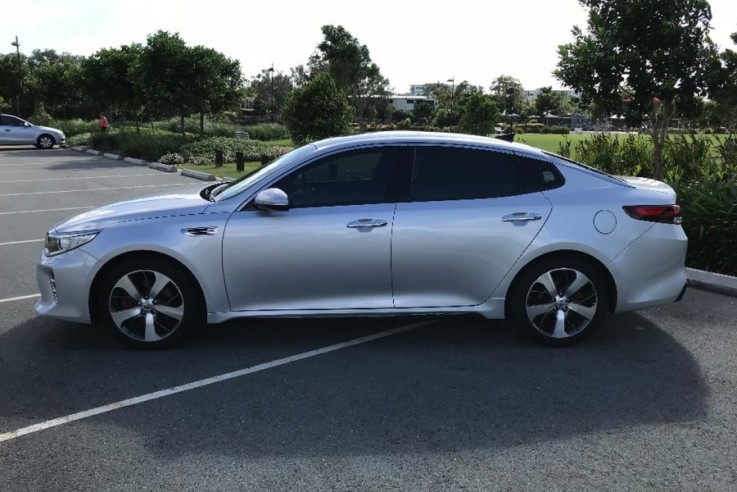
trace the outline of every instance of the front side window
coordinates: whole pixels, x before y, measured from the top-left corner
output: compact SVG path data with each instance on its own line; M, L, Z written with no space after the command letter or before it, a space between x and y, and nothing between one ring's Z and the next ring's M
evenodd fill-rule
M399 166L402 159L408 152L407 147L378 147L349 151L328 156L295 171L272 186L282 190L288 195L291 208L351 205L394 202L396 198Z

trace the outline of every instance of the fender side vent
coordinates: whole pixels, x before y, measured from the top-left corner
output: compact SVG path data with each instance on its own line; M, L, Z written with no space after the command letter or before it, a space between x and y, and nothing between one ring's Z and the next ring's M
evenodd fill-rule
M181 232L185 235L194 237L205 236L212 236L217 235L218 229L217 227L196 227L194 228L190 228L182 229Z

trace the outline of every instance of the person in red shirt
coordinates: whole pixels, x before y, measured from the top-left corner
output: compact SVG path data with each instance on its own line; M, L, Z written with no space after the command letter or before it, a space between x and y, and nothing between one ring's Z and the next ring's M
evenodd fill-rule
M108 122L103 112L100 115L99 124L101 132L106 132L108 126Z

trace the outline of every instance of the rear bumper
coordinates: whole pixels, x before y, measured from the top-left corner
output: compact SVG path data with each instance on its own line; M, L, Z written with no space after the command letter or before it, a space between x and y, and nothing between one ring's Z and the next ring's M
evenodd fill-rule
M656 224L632 243L611 262L608 267L614 278L617 288L617 301L615 312L623 312L676 302L681 299L684 293L687 281L685 262L687 246L687 238L681 227L668 224Z

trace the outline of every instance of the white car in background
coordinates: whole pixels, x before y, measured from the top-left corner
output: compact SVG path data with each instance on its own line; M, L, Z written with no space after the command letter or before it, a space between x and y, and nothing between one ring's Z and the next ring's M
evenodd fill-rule
M65 142L65 134L60 130L43 126L38 126L15 116L4 114L0 114L0 145L34 145L39 148L46 149L50 149L57 145L63 145Z

